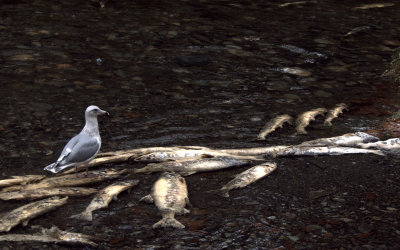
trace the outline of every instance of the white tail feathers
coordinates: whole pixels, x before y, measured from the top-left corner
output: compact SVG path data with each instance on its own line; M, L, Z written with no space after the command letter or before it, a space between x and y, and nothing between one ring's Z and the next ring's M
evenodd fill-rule
M44 170L45 170L49 171L53 173L57 173L68 167L75 165L75 164L59 165L59 162L54 162L56 163L53 163L45 167Z
M56 168L57 167L57 163L53 163L49 165L44 168L44 170L45 170L49 171L53 173L57 173L58 172Z

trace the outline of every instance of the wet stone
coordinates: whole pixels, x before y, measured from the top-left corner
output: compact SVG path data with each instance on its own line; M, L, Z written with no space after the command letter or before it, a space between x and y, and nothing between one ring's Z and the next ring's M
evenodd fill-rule
M340 73L345 72L349 71L348 70L346 66L330 66L326 67L326 71L327 70L334 72Z
M289 102L300 101L302 101L301 97L297 95L293 94L286 94L282 97Z
M288 82L284 81L269 81L265 84L267 84L267 88L268 90L279 91L285 91L289 90L290 87Z
M301 77L306 77L311 76L312 73L306 70L300 68L294 67L283 67L285 68L281 68L278 70L284 73L295 75Z
M175 60L177 64L183 67L200 66L205 66L209 64L210 62L210 60L208 56L207 55L197 54L192 54L194 55L181 56L176 58L176 60Z
M336 44L336 43L328 39L324 38L316 38L318 39L314 39L314 42L321 44L328 45L332 45Z
M170 38L174 37L178 35L178 31L172 30L167 32L167 37Z
M275 57L271 57L267 59L269 61L274 63L278 63L284 65L289 65L293 63L291 60L285 58Z
M34 60L34 59L33 55L29 54L23 54L19 55L16 55L9 57L9 60L18 61L29 61Z
M331 97L333 94L329 92L322 90L317 90L313 92L313 95L319 97L326 97L324 98L328 97Z

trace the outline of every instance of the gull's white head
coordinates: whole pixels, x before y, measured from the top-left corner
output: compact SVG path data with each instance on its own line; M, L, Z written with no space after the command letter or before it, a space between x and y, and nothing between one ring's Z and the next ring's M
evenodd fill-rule
M110 114L106 111L105 111L94 105L90 105L89 108L88 106L85 112L85 116L88 117L88 116L91 117L97 117L99 115Z

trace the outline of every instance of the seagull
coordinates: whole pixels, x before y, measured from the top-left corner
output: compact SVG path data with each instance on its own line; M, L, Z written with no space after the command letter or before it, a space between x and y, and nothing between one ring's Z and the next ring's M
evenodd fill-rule
M43 169L53 173L57 173L64 169L68 167L75 166L75 172L77 172L77 166L83 164L86 168L86 176L88 176L88 164L98 153L100 149L101 145L101 140L99 132L97 117L99 115L110 114L105 111L94 105L92 105L86 108L85 115L85 125L81 132L72 138L65 146L56 162L49 165Z

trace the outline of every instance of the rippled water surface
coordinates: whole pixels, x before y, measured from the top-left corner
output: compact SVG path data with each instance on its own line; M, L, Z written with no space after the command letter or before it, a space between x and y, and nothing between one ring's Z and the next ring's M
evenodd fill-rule
M100 117L100 129L103 141L102 152L150 146L200 145L218 148L249 147L296 143L309 139L372 129L398 108L397 84L381 75L389 66L393 50L400 45L400 4L381 8L355 9L373 1L307 1L288 6L282 1L143 1L109 0L102 9L97 1L0 1L0 104L3 112L0 121L1 144L0 177L43 173L44 166L54 161L69 138L79 132L84 122L84 109L92 103L110 112L111 117ZM34 220L29 224L56 225L62 229L95 235L107 240L99 244L101 248L157 248L161 247L221 249L225 247L266 248L369 247L393 248L399 235L398 215L385 212L387 207L400 209L393 196L399 198L399 172L394 160L377 156L328 157L315 158L277 159L279 167L274 174L242 190L233 191L230 199L221 199L208 194L206 190L218 188L244 169L194 175L187 178L192 213L178 218L188 227L183 230L153 230L150 226L159 219L156 207L137 202L142 196L147 194L158 175L140 176L141 184L130 193L122 193L118 202L112 202L108 208L96 212L93 224L64 219L85 208L91 198L71 198L66 206ZM321 107L329 108L340 102L348 103L351 107L329 129L314 122L307 136L293 135L293 128L289 126L272 134L265 142L253 141L265 122L279 114L287 113L294 116L309 109ZM309 190L328 189L333 194L324 201L308 201ZM370 207L383 213L370 230L365 231L363 225L371 226L371 218L364 211ZM1 202L0 212L5 212L25 202ZM32 244L2 243L8 249L17 246L28 249ZM381 194L372 201L357 195L367 193ZM55 245L34 243L33 247L41 248ZM132 162L118 165L136 167L143 166ZM24 233L26 229L19 225L13 232ZM343 202L334 201L339 195Z

